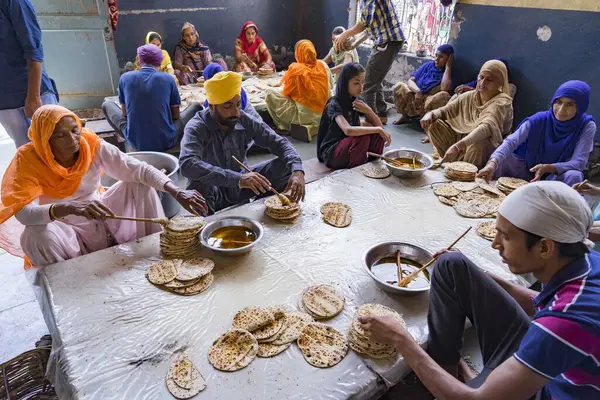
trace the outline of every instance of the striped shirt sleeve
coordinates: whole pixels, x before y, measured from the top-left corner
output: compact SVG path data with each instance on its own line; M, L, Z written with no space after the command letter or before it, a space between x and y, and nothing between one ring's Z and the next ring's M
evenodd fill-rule
M523 364L537 373L549 379L553 379L580 363L589 355L586 342L593 335L575 321L569 319L552 316L545 316L536 319L532 322L514 357Z
M365 2L361 14L361 16L360 23L367 27L371 26L373 18L374 10L374 1L368 1L370 2Z

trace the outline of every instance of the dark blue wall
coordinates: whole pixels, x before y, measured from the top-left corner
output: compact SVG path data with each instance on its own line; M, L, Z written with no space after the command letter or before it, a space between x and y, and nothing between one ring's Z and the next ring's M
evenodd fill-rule
M594 12L567 11L457 4L455 12L459 19L463 19L458 37L453 43L456 51L455 74L455 82L460 83L474 79L481 64L490 58L504 58L509 62L511 78L518 88L515 104L515 123L536 112L548 108L553 94L560 84L568 80L577 79L586 81L592 87L592 98L589 112L600 120L600 75L597 62L600 58L600 13ZM550 40L545 42L537 39L537 28L547 25L553 31Z
M346 26L348 21L347 8L350 0L168 0L129 0L119 2L120 11L144 10L144 13L120 15L116 37L116 48L120 65L135 58L137 47L143 43L147 32L151 30L159 32L164 39L164 48L172 54L173 49L178 40L182 24L187 21L195 25L202 40L208 44L215 53L233 55L234 44L242 25L250 19L258 25L261 36L269 46L278 45L293 47L298 40L306 38L313 41L321 57L325 55L331 45L331 32L336 25ZM178 12L164 11L179 8L210 8L224 6L225 10L207 11Z

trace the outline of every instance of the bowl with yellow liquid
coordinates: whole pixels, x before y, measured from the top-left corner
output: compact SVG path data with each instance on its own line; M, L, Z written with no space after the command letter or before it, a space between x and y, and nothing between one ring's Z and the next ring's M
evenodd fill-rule
M412 244L401 242L384 242L375 245L366 250L363 256L363 267L367 273L381 289L387 292L397 294L415 294L425 292L430 289L430 279L433 269L433 265L421 272L405 287L398 286L397 252L400 251L403 278L417 270L430 261L433 257L432 253L421 247Z
M200 240L203 246L219 254L229 256L236 256L248 253L262 239L264 232L262 225L258 221L246 217L224 217L211 222L206 225L200 234Z
M433 167L434 163L433 158L429 155L418 150L401 148L403 149L389 150L382 155L385 157L390 158L395 161L394 165L384 161L384 163L392 175L402 178L417 178L421 176L429 169Z

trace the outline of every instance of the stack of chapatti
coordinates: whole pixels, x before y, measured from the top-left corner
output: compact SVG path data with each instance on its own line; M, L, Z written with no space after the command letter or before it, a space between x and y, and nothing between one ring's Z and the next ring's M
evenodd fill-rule
M488 184L482 180L478 180L475 182L453 182L434 185L433 188L434 193L442 203L452 206L459 215L469 218L476 218L495 217L498 207L506 196L492 185Z
M497 233L497 231L495 225L496 225L495 221L484 221L486 222L481 222L477 224L476 229L477 233L484 238L490 241L494 240Z
M179 259L161 261L149 267L146 274L147 279L152 283L162 289L177 294L189 296L198 294L203 292L214 282L214 277L211 273L214 267L214 263L211 259L194 258L183 261Z
M323 284L310 287L304 290L299 300L299 305L300 310L312 316L315 320L330 319L337 315L343 310L345 301L343 295L333 286Z
M206 388L206 382L198 370L191 361L186 353L182 353L176 358L168 372L166 379L166 384L169 391L175 398L183 400L191 398L197 395L198 393Z
M518 188L522 186L527 184L528 182L522 179L509 177L502 177L498 179L497 186L501 191L507 195Z
M342 333L331 327L320 323L310 323L301 330L298 339L298 345L306 361L315 367L324 368L332 367L342 361L348 351L348 342L346 338Z
M372 303L363 305L359 307L353 319L350 327L348 331L348 337L350 348L359 353L374 359L378 359L391 358L397 356L397 351L394 346L375 342L368 338L363 330L359 321L359 317L372 316L391 317L406 328L406 325L401 315L392 309L388 307L378 304Z
M187 258L194 255L198 248L200 243L199 234L205 224L204 218L196 216L180 216L173 217L164 228L160 235L160 246L162 251L166 256L176 258Z
M213 344L210 348L208 354L209 362L218 370L231 372L239 370L250 364L255 358L258 352L258 343L255 337L249 332L243 329L233 328L221 335Z
M461 161L453 162L445 166L444 171L445 176L450 179L454 181L464 181L471 182L475 180L475 177L478 171L477 167L473 164Z
M265 214L270 217L277 220L288 223L295 223L298 219L302 213L302 211L299 204L291 202L290 204L286 205L282 204L279 196L272 196L265 201Z

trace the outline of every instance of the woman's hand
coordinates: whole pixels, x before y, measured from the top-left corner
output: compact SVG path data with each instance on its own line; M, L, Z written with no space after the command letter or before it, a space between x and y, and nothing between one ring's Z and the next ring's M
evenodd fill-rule
M176 194L175 198L182 207L193 214L198 215L206 215L208 212L208 206L205 199L203 197L198 191L194 190L181 190Z
M427 133L429 129L436 119L433 114L432 112L429 112L424 115L424 117L420 120L420 124L422 128Z
M475 90L475 88L465 85L459 85L455 90L455 94L460 94L465 93L470 91Z
M441 164L445 162L452 162L456 160L459 156L461 152L461 150L456 142L455 144L450 147L446 152L443 157L439 164Z
M595 196L600 196L600 187L595 186L591 184L586 180L585 181L575 184L571 187L581 194Z
M58 219L71 215L83 217L90 220L105 220L109 217L115 215L109 208L100 201L96 200L91 201L77 201L57 203L52 208L54 216Z
M541 180L545 174L556 174L557 172L556 168L551 164L539 164L530 169L530 173L531 172L535 173L535 175L531 182L535 182Z
M192 71L192 70L189 66L185 65L184 65L182 66L181 67L181 71L185 73L191 73Z
M392 141L391 135L388 133L382 128L380 128L379 134L384 141L384 147L388 147L391 143Z
M476 175L477 178L481 178L485 180L488 184L489 183L495 170L497 166L496 162L492 160L490 160L486 165L486 166L479 171Z
M352 104L353 108L360 113L364 114L365 115L369 114L373 111L372 110L365 102L359 99L356 99Z

